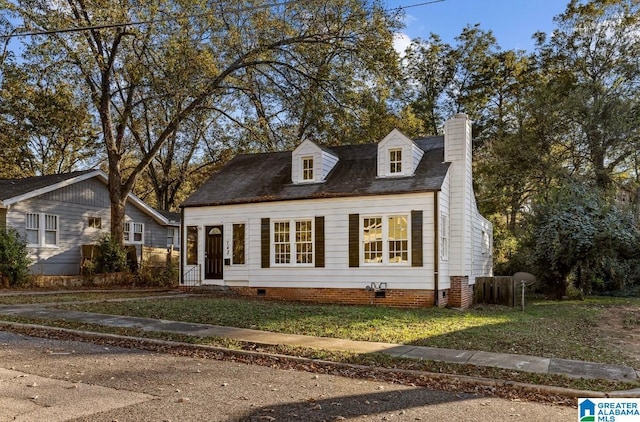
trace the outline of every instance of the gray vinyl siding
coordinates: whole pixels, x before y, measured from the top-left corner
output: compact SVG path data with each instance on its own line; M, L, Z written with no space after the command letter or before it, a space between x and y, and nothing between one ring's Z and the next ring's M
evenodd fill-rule
M110 232L110 205L107 187L97 179L88 179L36 197L16 203L10 207L7 216L7 225L16 228L21 235L26 237L25 220L26 213L41 213L58 216L58 244L54 247L48 246L28 247L33 263L30 271L35 274L52 275L74 275L79 273L81 258L80 245L94 243L101 235ZM166 247L166 228L160 225L130 203L128 203L125 211L127 220L145 223L144 244L151 246ZM102 229L88 227L88 217L99 217L102 221Z
M144 233L143 240L145 246L163 248L167 248L167 227L159 224L145 213L128 203L126 209L126 222L144 223Z
M85 180L39 196L38 198L43 200L65 204L69 203L83 206L105 208L109 208L110 202L108 190L104 184L95 178Z

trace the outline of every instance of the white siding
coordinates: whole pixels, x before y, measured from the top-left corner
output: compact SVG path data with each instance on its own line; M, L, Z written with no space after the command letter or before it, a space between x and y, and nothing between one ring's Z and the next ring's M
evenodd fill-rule
M184 208L184 226L199 226L199 264L203 264L204 250L203 227L221 224L225 226L224 242L225 258L229 258L231 234L230 229L232 223L247 222L246 266L224 266L224 281L217 282L230 285L243 284L259 287L305 287L364 288L371 283L386 282L389 289L433 289L434 264L433 229L433 193L369 197L289 201L228 206ZM401 266L397 265L349 267L348 252L349 239L348 234L349 214L410 214L412 210L423 210L423 267ZM261 268L261 218L290 219L312 218L322 215L325 219L325 267L279 267ZM205 280L204 284L214 284L214 280Z
M337 163L339 161L337 157L325 151L322 151L321 171L322 180L325 180L327 176L333 168Z
M292 179L293 183L310 183L307 181L303 180L302 169L302 157L313 157L314 169L314 179L320 173L318 173L320 158L320 152L319 148L309 141L304 141L300 146L293 151L292 156Z
M459 115L447 121L445 127L445 161L452 162L449 170L450 180L450 225L451 231L450 276L471 276L472 268L472 248L473 226L472 216L476 211L472 205L473 197L471 150L471 125L465 115Z
M449 253L447 257L443 258L441 249L444 245L439 245L439 251L438 255L439 263L439 270L438 274L439 278L439 289L446 289L450 288L450 280L449 276L450 266L449 267L451 252L450 254L451 246L451 234L449 230L448 236L449 242ZM438 219L442 213L449 219L449 228L451 227L450 222L450 202L449 197L450 193L449 182L449 176L448 173L443 182L442 189L438 196L438 204L439 208ZM440 239L440 234L438 233L436 238Z
M424 154L424 152L422 149L412 142L411 145L411 163L410 161L411 174L415 173L416 170Z
M473 187L472 162L471 124L466 115L460 114L447 121L445 128L445 161L451 162L450 171L450 198L451 253L449 267L449 276L468 276L470 285L475 283L475 278L479 276L492 275L492 259L491 252L483 252L482 245L487 237L490 244L492 237L492 225L480 215L477 209Z
M475 283L476 277L493 276L493 225L476 211L474 218L473 266L472 281L470 276L470 283Z

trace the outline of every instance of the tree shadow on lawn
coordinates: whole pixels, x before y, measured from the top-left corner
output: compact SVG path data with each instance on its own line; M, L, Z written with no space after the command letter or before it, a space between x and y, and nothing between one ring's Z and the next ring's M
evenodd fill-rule
M420 311L405 320L401 319L403 311L391 310L389 320L384 320L384 314L364 312L361 320L344 317L335 323L335 327L328 327L325 333L315 334L323 337L346 338L344 332L356 333L355 340L405 344L409 346L420 346L473 351L481 351L579 360L617 364L630 364L630 356L623 349L611 347L611 343L598 329L599 307L585 302L569 302L543 301L528 304L525 312L518 308L489 305L484 305L463 311L451 309L425 310L422 319ZM291 326L304 326L307 319L310 326L326 324L322 315L292 315L285 322ZM265 323L282 324L284 315L265 315ZM387 340L386 335L393 335L394 330L407 332L395 339ZM385 325L396 317L401 322L393 326ZM638 361L632 358L634 366L638 366ZM427 325L439 325L432 330ZM349 326L344 330L340 325ZM408 340L396 340L403 337Z

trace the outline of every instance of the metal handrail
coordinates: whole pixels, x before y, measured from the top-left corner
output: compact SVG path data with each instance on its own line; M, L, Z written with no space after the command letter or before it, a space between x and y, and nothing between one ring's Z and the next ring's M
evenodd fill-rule
M186 286L200 286L202 282L201 277L201 264L196 264L186 272L182 274L181 285Z

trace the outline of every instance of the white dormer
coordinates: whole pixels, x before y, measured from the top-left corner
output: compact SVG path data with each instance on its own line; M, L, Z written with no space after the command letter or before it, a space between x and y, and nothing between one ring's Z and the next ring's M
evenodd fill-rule
M338 161L338 157L328 150L320 147L310 140L304 140L292 153L292 181L294 184L307 183L316 183L323 182L328 174L333 168Z
M377 161L378 165L377 174L378 177L393 177L412 176L414 173L425 151L420 148L409 138L397 129L393 129L378 145L378 154Z

